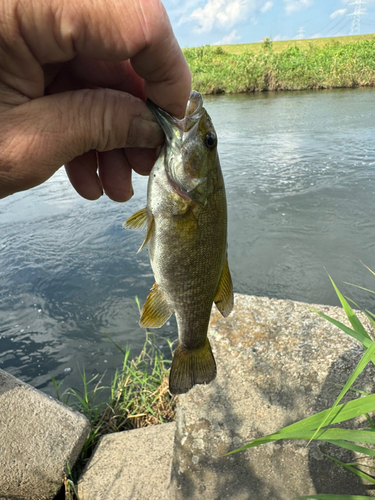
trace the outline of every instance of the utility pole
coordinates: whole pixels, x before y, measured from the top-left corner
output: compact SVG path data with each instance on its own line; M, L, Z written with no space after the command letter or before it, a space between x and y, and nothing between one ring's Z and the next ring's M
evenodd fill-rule
M355 6L354 11L354 12L347 15L353 16L353 22L352 20L350 35L359 35L360 33L360 25L361 15L365 15L366 13L364 9L362 9L362 4L365 3L364 0L354 0L356 1L350 4Z

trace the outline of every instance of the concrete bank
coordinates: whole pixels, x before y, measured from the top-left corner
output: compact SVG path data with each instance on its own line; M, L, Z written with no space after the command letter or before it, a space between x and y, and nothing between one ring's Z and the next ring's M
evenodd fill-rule
M79 455L90 429L89 423L85 417L0 369L0 500L46 500L53 499L56 493L61 487L68 463L72 467Z
M126 438L123 433L103 438L81 478L78 491L82 493L84 500L100 499L117 500L133 499L208 500L289 500L299 495L317 493L330 493L375 496L373 492L355 476L344 469L340 469L322 454L329 454L346 461L354 461L362 458L326 444L312 443L307 449L305 441L272 443L227 457L222 455L254 439L331 406L341 389L336 386L345 383L363 352L361 346L310 310L307 304L291 301L236 295L235 310L225 321L214 309L211 320L209 334L218 367L218 378L208 386L198 386L179 399L175 437L172 446L172 424L155 428L149 441L140 437L150 430L129 431ZM370 391L374 391L375 369L369 365L355 386ZM347 323L342 309L324 306L315 307L340 321ZM101 474L108 466L110 456L110 485ZM362 425L358 418L354 425Z

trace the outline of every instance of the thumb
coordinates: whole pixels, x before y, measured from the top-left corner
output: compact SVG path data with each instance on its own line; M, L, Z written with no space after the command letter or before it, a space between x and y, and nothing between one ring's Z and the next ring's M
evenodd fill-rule
M123 92L109 89L100 89L90 90L86 89L47 96L29 101L13 108L0 111L0 198L38 185L45 181L61 166L91 150L104 151L127 147L154 148L163 142L163 134L159 126L143 101Z

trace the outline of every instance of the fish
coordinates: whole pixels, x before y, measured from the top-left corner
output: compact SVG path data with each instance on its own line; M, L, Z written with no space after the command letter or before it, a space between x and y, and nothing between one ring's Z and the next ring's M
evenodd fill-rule
M227 253L227 206L225 188L217 148L218 140L212 121L203 105L203 98L199 92L192 91L188 101L184 119L177 119L148 100L147 104L164 132L165 141L150 174L147 189L147 206L134 214L125 222L124 227L135 229L146 229L146 235L139 251L147 245L155 282L141 311L139 326L147 328L160 328L175 313L178 329L178 344L174 353L169 376L169 389L172 395L187 393L195 384L207 384L215 379L217 372L216 364L207 333L213 302L224 318L229 315L233 307L233 288Z

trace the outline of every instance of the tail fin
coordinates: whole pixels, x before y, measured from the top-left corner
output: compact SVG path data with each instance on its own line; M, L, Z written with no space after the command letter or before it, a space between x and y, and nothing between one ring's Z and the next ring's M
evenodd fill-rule
M196 384L207 384L216 378L216 365L209 341L207 338L205 345L198 349L188 349L180 344L177 347L173 359L169 377L169 389L172 394L182 394L187 392Z

